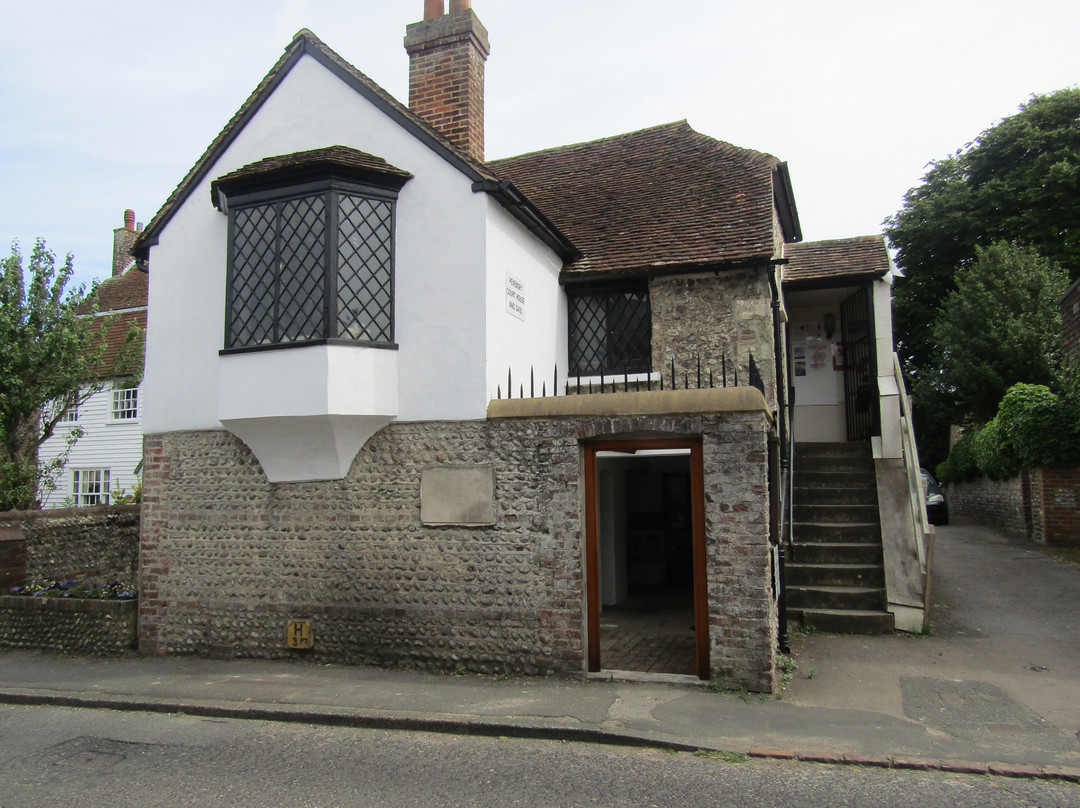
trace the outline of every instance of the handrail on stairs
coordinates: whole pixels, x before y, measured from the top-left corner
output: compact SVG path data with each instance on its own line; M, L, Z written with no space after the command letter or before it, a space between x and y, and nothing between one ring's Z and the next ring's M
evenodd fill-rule
M898 356L892 353L892 380L895 385L895 390L899 428L899 447L904 463L909 492L908 501L912 510L912 523L915 527L915 542L923 583L924 615L929 615L934 528L929 524L926 508L926 491L921 472L921 467L915 437L910 397L905 386Z

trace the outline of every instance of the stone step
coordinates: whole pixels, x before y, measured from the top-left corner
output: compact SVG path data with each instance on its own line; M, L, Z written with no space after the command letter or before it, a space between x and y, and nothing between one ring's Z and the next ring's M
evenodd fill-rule
M824 505L804 504L796 499L794 507L794 521L798 523L827 524L873 523L880 521L879 513L877 504L849 505Z
M789 587L839 586L880 588L884 586L884 570L881 564L838 563L810 563L799 562L786 564L786 581Z
M884 611L887 604L885 588L857 586L789 586L787 588L787 603L790 608L800 609L874 611Z
M876 490L876 479L874 474L868 474L861 471L813 471L796 468L794 474L794 485L796 490L828 488L833 489L871 489Z
M880 547L881 539L881 530L879 521L825 524L801 521L796 520L792 526L795 544L818 542L841 543L877 543Z
M794 472L796 476L805 473L838 473L862 475L871 480L875 480L875 466L872 458L852 457L833 457L829 456L821 457L808 456L808 457L795 459Z
M795 456L796 460L808 457L863 457L872 458L872 449L869 442L858 441L854 442L831 442L815 443L805 442L795 443Z
M853 543L825 542L807 542L809 543L796 544L790 548L787 555L789 568L793 563L804 564L871 564L880 566L883 562L883 552L880 542Z
M852 611L821 609L802 609L798 610L789 610L789 622L796 622L800 628L812 628L818 631L833 633L860 634L879 634L892 632L895 628L893 615L886 611Z
M817 505L871 505L876 507L878 503L876 487L853 488L823 487L806 488L796 484L793 494L794 502L798 505L810 506Z

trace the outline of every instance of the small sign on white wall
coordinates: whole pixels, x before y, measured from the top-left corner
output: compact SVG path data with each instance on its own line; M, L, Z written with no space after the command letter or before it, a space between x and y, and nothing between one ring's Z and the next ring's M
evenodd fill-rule
M508 272L506 274L505 301L506 311L513 316L522 321L526 320L526 293L525 284L513 275Z

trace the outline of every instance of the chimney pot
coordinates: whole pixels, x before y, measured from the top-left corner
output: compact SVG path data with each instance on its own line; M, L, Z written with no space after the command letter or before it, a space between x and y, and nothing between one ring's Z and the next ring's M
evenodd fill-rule
M453 13L467 10L471 8L471 0L450 0L450 12Z
M124 211L124 227L128 230L135 230L135 213L131 208Z
M444 0L425 0L424 9L424 21L436 19L445 15L445 5Z

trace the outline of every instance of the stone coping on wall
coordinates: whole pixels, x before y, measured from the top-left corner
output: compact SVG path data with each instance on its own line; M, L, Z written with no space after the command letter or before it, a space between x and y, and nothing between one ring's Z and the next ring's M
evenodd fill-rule
M496 400L489 401L487 417L491 419L591 416L602 417L653 416L735 412L761 412L771 421L772 415L765 398L757 388L751 387L722 388L611 393Z
M11 524L34 519L51 518L55 519L77 517L86 517L115 514L139 513L141 508L139 504L87 506L64 508L28 510L17 510L0 512L0 524Z

